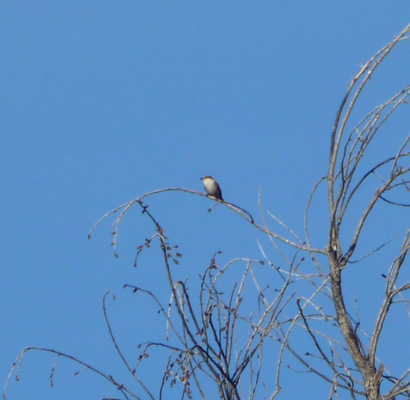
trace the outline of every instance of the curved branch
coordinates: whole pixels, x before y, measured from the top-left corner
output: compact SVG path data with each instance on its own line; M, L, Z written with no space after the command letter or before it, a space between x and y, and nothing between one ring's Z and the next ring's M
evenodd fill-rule
M122 210L120 214L115 221L113 225L115 230L112 233L114 238L111 244L113 247L115 256L118 256L117 249L118 230L124 216L134 204L138 204L142 205L142 200L147 197L161 193L175 191L188 193L205 197L210 199L210 197L203 193L198 191L182 188L165 188L146 193L143 195L135 199L121 205L103 215L93 226L89 231L88 238L91 239L92 234L96 228L104 219L117 212ZM226 202L219 202L218 200L217 204L225 205L227 207L231 209L241 216L259 230L264 233L268 234L276 239L293 247L299 250L307 251L312 253L323 254L327 254L324 249L311 248L302 244L301 245L272 232L256 223L254 223L252 217L245 216L237 207Z
M127 394L133 398L139 400L143 400L132 392L123 384L118 383L112 376L104 373L100 370L81 360L73 356L52 349L41 347L34 346L30 346L23 349L17 358L10 372L6 382L5 387L3 391L3 398L6 399L6 393L8 385L12 376L16 369L16 367L20 367L21 364L26 353L30 351L40 351L57 355L58 357L62 357L70 360L90 370L99 375L111 383L126 396Z

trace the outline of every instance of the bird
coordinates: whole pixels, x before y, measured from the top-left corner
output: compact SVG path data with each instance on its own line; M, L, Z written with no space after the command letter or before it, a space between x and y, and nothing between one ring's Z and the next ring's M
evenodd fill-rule
M201 178L200 178L203 182L205 191L206 191L208 195L214 197L216 200L223 201L222 193L219 185L211 176L207 175Z

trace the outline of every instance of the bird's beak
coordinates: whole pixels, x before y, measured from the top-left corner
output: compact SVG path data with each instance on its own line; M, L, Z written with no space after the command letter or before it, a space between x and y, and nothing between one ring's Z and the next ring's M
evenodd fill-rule
M201 180L203 180L203 178L198 178Z

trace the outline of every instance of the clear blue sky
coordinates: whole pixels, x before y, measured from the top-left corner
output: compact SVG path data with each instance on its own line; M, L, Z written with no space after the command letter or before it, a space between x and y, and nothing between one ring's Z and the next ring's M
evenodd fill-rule
M89 242L86 237L91 226L105 212L150 190L174 186L203 190L199 177L210 174L220 182L225 199L244 206L258 219L258 190L263 187L264 206L302 233L304 207L313 184L326 173L329 139L335 112L351 79L365 61L409 24L410 6L409 1L311 2L267 2L110 1L82 2L14 0L0 4L0 71L1 80L0 154L1 178L0 215L2 226L0 284L0 310L3 324L0 333L0 383L5 381L13 361L24 346L45 346L73 354L118 377L125 374L110 343L101 308L102 296L108 290L114 290L118 301L108 304L123 345L130 355L137 344L164 326L135 316L144 305L121 288L124 283L149 286L161 272L159 259L148 255L138 270L132 267L135 247L152 234L151 226L135 211L129 214L119 240L119 259L113 258L109 223L102 224ZM216 250L224 251L221 262L237 257L261 258L255 239L261 237L239 217L221 208L208 215L209 200L181 193L167 193L149 200L150 208L165 227L172 242L180 245L183 255L180 276L198 276ZM60 359L53 390L49 386L49 373L55 358L34 352L25 359L18 384L14 380L8 390L8 399L97 399L118 393L89 372L73 378L78 367ZM363 114L408 84L410 53L408 43L402 47L371 84ZM297 386L285 384L284 395L301 396ZM327 237L317 237L320 246Z

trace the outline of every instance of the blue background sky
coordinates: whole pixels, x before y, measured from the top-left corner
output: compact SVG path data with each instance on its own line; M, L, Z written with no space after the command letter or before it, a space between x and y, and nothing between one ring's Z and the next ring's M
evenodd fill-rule
M0 284L0 309L3 323L0 332L0 381L5 381L13 361L24 346L44 346L70 353L120 377L123 372L110 343L101 308L103 293L112 289L117 295L116 303L108 302L113 322L125 348L129 349L164 327L149 317L142 323L135 313L145 305L120 288L126 283L150 286L161 272L160 260L150 254L138 270L132 267L135 247L152 234L152 226L135 211L128 214L119 242L119 259L113 258L109 222L103 223L89 242L86 237L90 228L103 213L150 190L178 186L202 191L201 176L211 174L220 182L225 199L248 209L258 220L258 190L263 189L263 205L302 234L304 205L315 182L326 173L330 132L337 108L352 77L367 60L409 23L410 7L409 1L311 2L235 2L49 1L13 0L0 4L0 71L1 81L0 154L1 179L0 214L2 225ZM234 213L220 206L208 215L209 200L182 193L168 193L149 199L150 207L184 255L179 276L198 276L216 250L223 250L222 263L236 257L262 258L255 240L261 236ZM25 359L19 382L10 384L8 399L92 399L118 394L112 387L88 373L72 378L78 368L60 359L54 389L49 388L49 374L54 358L34 352ZM370 85L363 102L363 115L408 84L410 55L408 43L398 48ZM325 208L317 219L317 246L325 244ZM284 395L298 396L307 389L285 384ZM378 272L385 271L386 265L379 265ZM324 385L323 397L329 392Z

